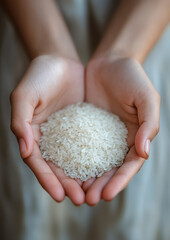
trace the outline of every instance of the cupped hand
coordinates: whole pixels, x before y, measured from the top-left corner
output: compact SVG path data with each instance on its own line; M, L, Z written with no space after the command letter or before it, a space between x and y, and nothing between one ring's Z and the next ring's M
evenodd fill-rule
M87 65L86 74L85 91L86 95L85 97L86 101L92 103L113 113L118 115L123 122L125 123L128 130L128 136L127 140L129 148L130 149L124 161L123 165L119 168L114 168L109 172L105 173L102 177L95 179L90 179L83 184L83 188L86 193L86 202L90 205L94 205L98 203L101 198L107 201L112 200L119 192L125 188L133 176L138 172L149 155L150 143L159 131L160 96L153 86L140 64L134 58L128 58L112 56L105 56L101 57L95 58Z
M46 121L49 115L67 105L73 104L84 100L84 68L79 62L57 56L47 55L40 56L33 60L21 81L11 94L11 107L12 111L11 122L11 128L18 140L20 149L21 156L33 172L44 189L50 194L52 198L59 202L63 200L66 194L71 199L74 204L79 205L84 202L85 194L81 187L81 181L72 179L66 176L62 170L54 165L53 163L43 160L39 149L40 129L40 124L45 121Z

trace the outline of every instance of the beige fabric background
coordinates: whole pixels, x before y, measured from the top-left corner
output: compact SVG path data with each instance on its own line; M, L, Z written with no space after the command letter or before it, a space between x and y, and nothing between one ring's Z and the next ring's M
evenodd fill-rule
M132 180L125 191L118 195L115 200L109 203L101 202L95 207L91 208L86 205L80 207L76 207L67 199L62 203L58 204L53 201L48 195L39 185L32 173L24 164L20 158L17 143L9 128L10 122L10 112L9 95L12 90L21 77L28 65L28 58L9 21L1 9L0 14L0 239L7 240L81 240L170 240L170 176L170 162L169 158L170 154L170 80L170 25L165 31L157 44L149 55L144 64L144 68L158 91L160 92L162 98L161 113L161 130L159 134L153 142L152 146L150 159L146 162L141 170ZM83 62L87 62L90 55L98 41L116 5L112 0L108 0L104 1L100 0L61 0L57 2L61 8Z

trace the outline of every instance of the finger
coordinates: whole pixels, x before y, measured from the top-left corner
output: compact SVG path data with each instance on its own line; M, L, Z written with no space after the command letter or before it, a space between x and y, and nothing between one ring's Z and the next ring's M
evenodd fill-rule
M126 157L125 161L121 167L120 167L107 184L104 188L102 194L102 198L107 201L111 201L117 194L125 188L132 178L140 169L144 163L145 161L145 159L138 156L136 152L134 145L130 150Z
M83 185L83 182L79 179L78 178L74 180L81 186Z
M84 192L88 192L87 191L94 182L95 182L96 178L91 178L89 179L83 183L82 188L84 191Z
M97 204L101 199L101 194L104 187L115 173L117 170L117 168L114 168L110 171L105 173L100 177L96 179L96 180L91 186L88 190L86 196L86 203L89 205L93 206Z
M10 98L11 102L11 129L17 138L19 142L20 152L22 158L27 158L31 153L33 149L33 136L32 129L30 125L32 118L34 110L34 108L31 102L31 100L29 96L20 90L15 89L12 93Z
M149 155L150 149L150 143L157 134L159 130L160 102L160 98L158 94L151 94L146 97L142 99L139 97L136 104L137 105L138 115L139 124L140 126L137 132L135 139L135 144L136 150L139 156L147 159Z
M27 164L34 173L37 179L41 185L49 194L55 201L59 202L63 201L65 197L65 193L63 188L61 184L55 175L46 162L42 159L40 151L38 146L35 142L33 151L32 153L28 158L24 159L25 163Z
M49 161L48 163L50 167L55 174L59 180L64 189L66 194L71 200L75 205L80 205L84 203L85 199L85 195L81 187L77 181L65 175L64 171L60 168L58 167L53 163Z

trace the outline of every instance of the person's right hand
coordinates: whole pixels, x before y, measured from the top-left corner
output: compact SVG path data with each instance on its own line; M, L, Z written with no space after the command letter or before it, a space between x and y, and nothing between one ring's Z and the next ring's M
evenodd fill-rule
M50 162L43 160L39 149L40 125L42 122L46 121L49 115L67 105L73 104L84 100L84 69L81 63L69 59L48 55L40 56L33 60L18 86L13 91L11 95L11 105L12 109L11 124L11 128L18 140L19 144L21 157L34 173L42 187L50 194L52 198L58 202L62 201L66 195L71 199L74 204L79 205L84 203L85 195L81 187L81 182L72 179L66 176L62 170Z

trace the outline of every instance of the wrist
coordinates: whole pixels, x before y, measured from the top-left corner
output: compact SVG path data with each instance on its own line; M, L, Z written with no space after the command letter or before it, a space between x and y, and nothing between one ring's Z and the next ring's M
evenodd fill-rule
M50 46L48 49L48 45L47 47L39 47L41 48L34 51L29 52L30 60L32 60L38 57L44 56L48 56L54 58L62 58L69 59L75 61L80 62L80 59L75 49L73 48L74 49L69 49L69 51L67 51L64 49L62 49L56 46Z
M140 64L141 64L136 57L131 54L127 51L110 48L111 49L109 49L105 51L96 51L91 60L90 59L90 63L92 61L93 62L97 61L102 63L103 62L113 62L111 63L116 62L122 60L129 60L133 61L131 60L138 62Z
M57 62L55 61L59 62L57 61L64 62L68 62L82 65L83 67L83 65L80 60L78 56L77 57L75 56L70 57L72 56L67 57L69 56L64 56L64 55L57 52L46 52L48 53L44 52L46 53L42 53L35 55L32 59L31 57L31 62L40 61L46 62L48 64L51 62Z

